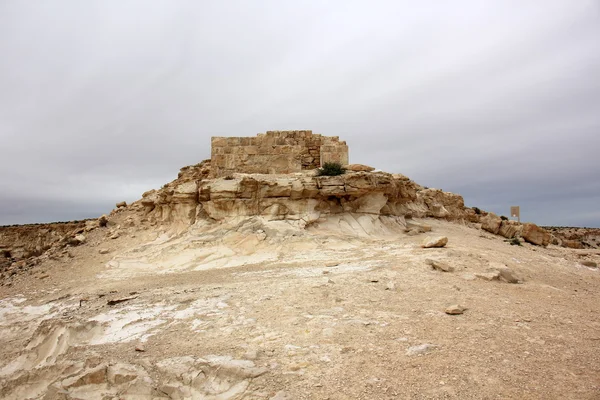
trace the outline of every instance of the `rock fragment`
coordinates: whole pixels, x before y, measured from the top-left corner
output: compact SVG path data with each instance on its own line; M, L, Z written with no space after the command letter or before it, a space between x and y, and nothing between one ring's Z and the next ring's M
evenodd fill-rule
M85 243L86 239L86 237L85 236L81 234L78 234L68 240L69 244L73 246L77 246L82 244Z
M102 216L98 218L98 226L101 227L106 227L108 223L108 218L107 216L103 214Z
M421 247L426 248L438 248L445 247L448 241L448 238L444 236L438 236L434 237L428 236L423 240Z
M581 261L581 264L587 267L593 268L597 268L597 263L593 261L583 260L585 261Z
M374 169L376 168L361 164L351 164L344 167L346 170L354 172L370 172L376 170Z
M499 274L499 278L505 282L514 284L522 282L522 281L511 269L507 268L502 268L498 270Z
M499 271L496 270L492 271L475 273L475 277L489 281L495 280L499 280L500 276L500 275Z
M454 272L455 268L452 266L444 262L438 260L426 259L425 262L433 268L433 269L444 272Z
M405 354L408 356L422 355L427 353L437 348L437 346L433 344L427 343L419 345L413 346L412 346L408 348Z
M466 308L456 304L450 306L445 309L445 313L449 315L458 315L463 314L466 309Z

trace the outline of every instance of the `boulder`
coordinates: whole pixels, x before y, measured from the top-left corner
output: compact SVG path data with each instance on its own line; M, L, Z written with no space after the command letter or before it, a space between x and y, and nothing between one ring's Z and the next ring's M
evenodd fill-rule
M484 217L480 219L482 225L482 229L491 233L495 234L499 234L503 220L494 213L490 213Z
M80 234L78 234L68 240L69 244L73 246L77 246L84 243L86 241L86 237L84 235Z
M532 223L524 223L523 226L521 235L523 239L530 243L540 246L546 247L550 242L551 238L550 233L544 229L539 227Z
M99 227L106 227L108 223L108 218L106 215L102 215L102 216L98 218L97 222Z
M509 220L501 221L501 225L498 234L506 238L511 239L520 236L522 232L523 226L516 221Z
M123 208L127 207L127 203L125 201L121 201L121 202L116 203L116 207L119 208Z
M423 241L421 247L426 248L438 248L445 247L448 241L448 238L444 236L439 236L433 237L427 236Z

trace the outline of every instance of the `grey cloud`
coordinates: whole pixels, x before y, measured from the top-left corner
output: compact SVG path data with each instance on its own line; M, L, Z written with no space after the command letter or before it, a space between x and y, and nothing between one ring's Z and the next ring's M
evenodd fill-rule
M511 204L520 204L530 220L542 224L600 226L598 203L600 183L595 173L600 167L597 151L600 147L600 5L595 1L467 1L459 3L396 1L283 2L109 1L62 1L30 3L11 0L0 3L0 136L2 147L0 162L0 223L64 220L97 215L110 209L117 200L132 200L174 178L179 168L209 158L210 135L246 136L272 129L309 129L348 140L351 161L371 164L386 171L402 172L421 184L461 193L467 203L503 214Z

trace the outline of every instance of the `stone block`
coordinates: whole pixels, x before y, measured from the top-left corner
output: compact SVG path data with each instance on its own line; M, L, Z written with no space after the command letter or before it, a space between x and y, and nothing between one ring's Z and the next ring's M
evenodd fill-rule
M223 147L228 145L228 138L226 137L212 137L211 140L211 146L212 148L217 147Z

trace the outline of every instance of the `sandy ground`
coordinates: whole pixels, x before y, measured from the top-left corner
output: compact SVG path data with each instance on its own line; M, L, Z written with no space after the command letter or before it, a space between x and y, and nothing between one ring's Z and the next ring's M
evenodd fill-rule
M99 230L91 232L85 245L71 248L66 256L44 263L9 287L0 287L0 398L9 399L363 399L600 399L600 270L580 265L581 259L600 261L600 254L554 247L512 246L497 237L472 227L436 220L422 220L434 228L432 232L411 237L383 225L372 232L353 233L352 222L338 221L304 230L288 224L249 219L218 226L197 226L180 235L153 229L127 228L118 239L110 240ZM477 276L506 266L523 281L515 284ZM419 246L426 235L445 235L450 239L446 248L424 249ZM455 268L453 272L436 271L425 260L440 260ZM455 303L467 309L462 315L447 315L444 310Z

